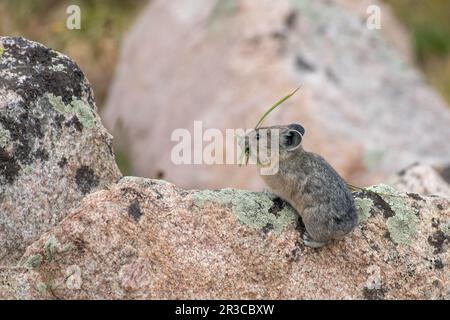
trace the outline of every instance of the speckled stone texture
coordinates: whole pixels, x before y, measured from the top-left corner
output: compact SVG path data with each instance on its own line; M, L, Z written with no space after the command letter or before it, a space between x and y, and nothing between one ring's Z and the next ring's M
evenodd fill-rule
M380 184L369 189L379 193L362 192L355 195L360 214L360 225L344 239L319 249L306 248L300 239L303 229L296 213L285 203L269 194L231 189L196 191L184 190L164 181L132 177L125 177L108 189L88 195L82 202L80 207L29 247L17 266L0 270L0 298L93 299L190 299L233 298L308 299L312 298L363 299L450 299L449 263L450 219L450 199L401 193L390 187Z
M434 169L433 167L422 164L416 163L402 170L390 179L390 183L396 187L396 189L407 192L412 192L427 195L437 195L446 197L450 197L450 187L441 171Z
M104 128L97 113L90 85L79 67L69 58L40 44L22 38L0 37L0 265L12 263L22 255L24 248L57 223L69 213L71 208L77 207L80 201L86 194L101 189L117 180L121 175L116 165L111 144L112 137Z
M379 182L416 161L434 165L447 165L450 157L450 109L439 95L433 91L396 45L408 41L408 36L400 34L388 9L380 1L322 0L184 0L178 1L152 0L124 41L123 50L106 107L102 110L105 126L122 141L124 150L128 151L133 175L164 179L186 188L218 188L225 186L259 191L264 184L251 168L236 170L235 166L175 165L171 161L171 148L178 142L167 142L167 148L160 147L176 128L186 128L192 132L194 120L202 120L204 128L252 128L268 107L300 85L301 90L267 118L265 125L300 123L306 128L306 134L302 142L306 150L320 154L347 180L360 185L369 185ZM366 25L368 5L380 5L382 30L369 30ZM227 144L227 151L233 148Z

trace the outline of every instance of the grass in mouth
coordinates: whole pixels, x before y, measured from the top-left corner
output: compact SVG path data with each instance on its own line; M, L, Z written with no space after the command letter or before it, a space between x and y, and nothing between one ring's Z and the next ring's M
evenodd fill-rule
M255 127L255 130L259 129L264 121L270 113L295 94L301 87L302 86L299 86L293 91L279 100L274 104L270 107L268 109L262 116L257 123ZM241 153L239 161L239 166L243 166L242 165L244 161L246 166L248 163L250 150L248 144L247 146L245 141L244 140L245 146L245 151Z

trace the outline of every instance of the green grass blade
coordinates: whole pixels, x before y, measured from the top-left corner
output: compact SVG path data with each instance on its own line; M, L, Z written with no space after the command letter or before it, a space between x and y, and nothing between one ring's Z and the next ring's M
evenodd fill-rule
M350 190L351 192L355 192L364 191L364 189L360 187L358 187L348 182L346 182L347 186Z
M292 96L299 90L301 86L300 86L297 88L292 92L277 102L266 111L255 126L255 130L259 128L263 122L266 117L276 108L291 97Z

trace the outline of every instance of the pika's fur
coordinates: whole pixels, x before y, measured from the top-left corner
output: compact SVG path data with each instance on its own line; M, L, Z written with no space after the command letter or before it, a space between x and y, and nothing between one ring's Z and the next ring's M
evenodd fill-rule
M247 151L251 157L256 155L256 161L260 169L269 162L272 167L275 162L278 166L278 171L274 174L261 176L273 193L290 203L297 211L301 217L306 230L303 235L303 239L306 245L313 247L320 247L335 239L340 239L353 230L357 223L357 212L352 195L345 182L339 175L321 156L304 150L301 143L306 130L298 123L285 126L276 126L259 128L248 133L245 138ZM278 144L279 152L271 152L273 132L278 132ZM261 152L261 146L268 149Z

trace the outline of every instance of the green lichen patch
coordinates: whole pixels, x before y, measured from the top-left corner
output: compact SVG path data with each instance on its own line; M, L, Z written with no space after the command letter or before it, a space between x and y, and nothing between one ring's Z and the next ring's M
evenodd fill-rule
M245 191L228 188L214 191L206 190L195 192L192 196L192 200L195 205L202 208L206 202L214 202L224 206L230 206L232 211L236 216L238 221L252 228L261 230L269 224L274 232L279 234L285 227L292 223L297 223L298 215L290 206L286 206L275 214L271 213L270 211L274 204L273 200L267 195L263 193Z
M449 221L445 223L441 223L439 226L440 231L442 231L446 236L450 236L450 221Z
M4 48L2 44L0 42L0 58L1 58L4 52Z
M387 219L386 224L391 238L395 243L400 244L409 245L416 233L416 227L419 221L418 215L418 211L416 208L412 208L408 203L406 199L406 195L398 191L394 188L390 186L382 184L380 184L367 189L378 194L382 199L388 203L395 215Z
M75 247L72 243L69 243L65 244L62 250L63 253L67 253L73 250Z
M60 113L64 113L62 114L68 113L70 112L70 108L63 103L62 97L53 95L54 94L50 93L46 95L48 101L53 108Z
M58 64L50 66L50 69L56 72L61 72L65 70L65 66L62 64Z
M11 138L10 133L8 130L4 129L0 129L0 147L5 148L9 143Z
M57 249L58 243L58 242L55 236L53 235L51 235L45 243L44 246L45 254L48 262L52 262Z
M34 170L32 166L26 165L28 166L23 166L22 168L24 176L27 176L32 174Z
M44 283L40 282L36 284L36 290L40 293L42 294L46 292L47 290L47 285Z
M418 217L414 214L401 213L397 214L393 217L388 218L387 223L386 221L387 225L390 235L394 242L401 244L409 245L412 239L416 232L416 226L419 221Z
M358 212L358 223L361 223L367 220L370 216L370 212L372 207L373 207L374 203L371 199L367 198L355 198L355 204L357 208Z
M80 100L72 100L71 104L73 108L73 111L79 120L83 125L83 127L87 128L91 128L95 126L96 122L95 117L90 107Z
M48 93L46 96L49 103L55 110L62 114L74 114L81 124L86 128L90 129L96 125L96 118L91 108L82 101L72 97L73 99L69 105L64 104L62 97L58 96Z
M30 270L32 269L39 268L39 267L41 264L43 259L41 255L39 254L35 254L37 255L32 255L28 257L25 263L25 267Z

